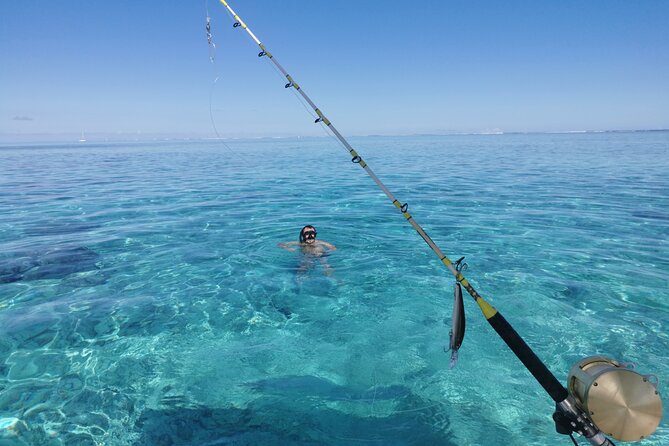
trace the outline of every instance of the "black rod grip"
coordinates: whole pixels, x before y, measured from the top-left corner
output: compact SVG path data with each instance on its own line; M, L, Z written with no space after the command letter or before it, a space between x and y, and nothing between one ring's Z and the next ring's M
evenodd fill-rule
M556 403L563 401L568 397L568 392L549 370L502 315L498 312L487 320L493 328L547 392Z

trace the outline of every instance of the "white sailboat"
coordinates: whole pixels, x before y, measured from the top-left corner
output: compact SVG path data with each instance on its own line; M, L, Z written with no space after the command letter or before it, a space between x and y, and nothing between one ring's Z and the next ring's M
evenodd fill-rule
M84 131L82 131L81 135L81 139L80 137L79 142L85 142L87 141L84 134Z

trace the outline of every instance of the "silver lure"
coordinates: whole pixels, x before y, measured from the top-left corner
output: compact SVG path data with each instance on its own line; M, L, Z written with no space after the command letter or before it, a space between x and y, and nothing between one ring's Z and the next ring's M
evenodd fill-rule
M451 324L451 330L449 334L449 349L451 352L450 368L452 368L456 365L458 358L458 352L464 339L465 329L465 319L464 306L461 287L460 283L456 282L454 290L454 300Z

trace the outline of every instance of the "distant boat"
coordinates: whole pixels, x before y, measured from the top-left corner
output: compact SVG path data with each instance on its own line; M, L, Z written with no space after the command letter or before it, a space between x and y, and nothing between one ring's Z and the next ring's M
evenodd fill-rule
M87 140L86 141L84 133L82 130L81 137L79 140L79 142L86 142Z

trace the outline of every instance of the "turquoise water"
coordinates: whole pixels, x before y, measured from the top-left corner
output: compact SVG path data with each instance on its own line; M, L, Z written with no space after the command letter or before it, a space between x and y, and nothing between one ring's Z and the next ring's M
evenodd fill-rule
M409 445L572 444L554 432L551 400L492 330L470 298L466 297L467 332L456 368L449 370L448 337L454 280L403 217L335 141L324 139L230 141L230 151L217 142L52 145L0 148L0 444L35 445L344 445L352 444ZM352 138L353 143L373 169L451 259L467 256L467 276L479 292L500 310L562 383L571 365L586 356L600 354L636 363L638 371L657 374L666 407L669 373L669 132L584 134ZM317 226L320 238L338 246L326 259L332 274L318 261L306 266L300 255L276 247L281 242L294 240L305 223ZM660 445L669 443L669 419L666 414L656 434L641 444Z

